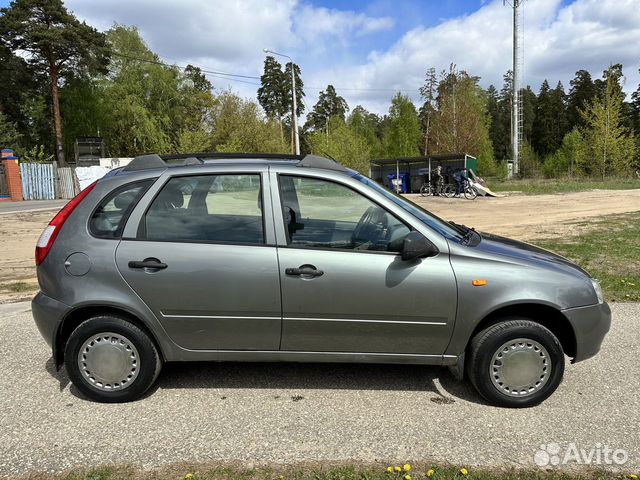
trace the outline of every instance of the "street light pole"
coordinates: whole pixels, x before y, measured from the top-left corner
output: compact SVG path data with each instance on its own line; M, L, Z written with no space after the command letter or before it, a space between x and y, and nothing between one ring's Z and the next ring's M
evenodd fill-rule
M295 74L295 65L291 57L287 55L279 53L269 49L265 48L263 50L264 52L283 57L288 58L291 64L292 98L292 104L293 108L292 117L292 128L294 132L294 138L295 154L300 155L299 135L298 131L297 116L297 102Z

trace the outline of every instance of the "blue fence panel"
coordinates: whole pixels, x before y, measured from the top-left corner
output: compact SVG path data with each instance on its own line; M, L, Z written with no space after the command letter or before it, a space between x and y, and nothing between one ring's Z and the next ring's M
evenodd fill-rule
M55 180L53 164L49 163L21 163L20 166L23 190L23 196L25 200L32 200L55 199Z

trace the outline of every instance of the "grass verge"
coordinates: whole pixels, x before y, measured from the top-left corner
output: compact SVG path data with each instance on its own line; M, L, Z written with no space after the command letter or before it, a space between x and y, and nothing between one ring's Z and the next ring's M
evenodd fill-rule
M576 192L596 189L615 190L636 189L640 188L640 179L628 178L611 178L603 181L593 180L563 179L530 179L498 181L490 181L489 186L494 192L515 191L519 191L525 194L533 195Z
M579 235L556 239L539 239L530 242L555 252L577 263L584 268L595 278L599 280L605 292L606 301L640 301L640 211L628 214L609 216L597 221L590 221L588 231Z
M78 469L60 475L44 474L28 475L28 480L139 480L143 479L166 480L305 480L402 480L409 476L408 480L459 480L463 479L484 480L518 480L522 479L545 480L579 480L632 479L638 477L633 474L591 469L586 467L576 472L567 472L548 470L505 469L501 470L478 469L448 466L412 466L410 472L387 473L384 466L339 466L311 467L299 466L275 468L262 467L249 469L240 467L173 466L155 470L143 470L133 467L103 467L95 469Z
M28 292L34 290L35 286L32 284L24 282L15 282L9 283L0 284L0 290L8 291L10 292L17 293Z

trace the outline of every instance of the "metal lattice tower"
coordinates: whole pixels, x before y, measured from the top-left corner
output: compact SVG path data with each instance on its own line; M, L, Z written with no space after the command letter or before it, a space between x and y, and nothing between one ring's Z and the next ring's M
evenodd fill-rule
M521 10L521 6L524 0L513 0L509 1L505 0L504 4L509 4L513 10L513 80L511 130L511 139L513 166L513 174L517 176L520 171L520 154L522 145L523 129L523 110L521 90L521 81L523 65L523 22Z

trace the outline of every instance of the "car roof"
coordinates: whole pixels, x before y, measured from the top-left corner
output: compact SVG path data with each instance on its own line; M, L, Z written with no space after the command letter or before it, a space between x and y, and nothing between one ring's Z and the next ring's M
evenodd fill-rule
M226 153L214 152L212 153L201 153L170 155L149 154L136 157L126 166L122 168L122 172L133 172L156 169L165 169L173 167L183 167L218 164L223 165L254 164L271 164L300 167L325 169L343 172L348 172L347 168L332 159L314 155L267 154L257 153Z

